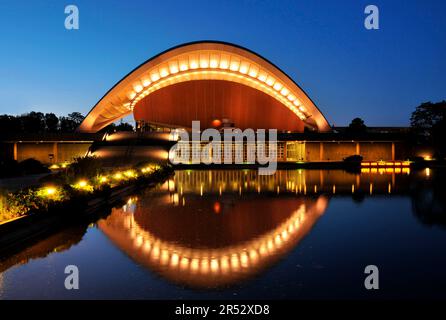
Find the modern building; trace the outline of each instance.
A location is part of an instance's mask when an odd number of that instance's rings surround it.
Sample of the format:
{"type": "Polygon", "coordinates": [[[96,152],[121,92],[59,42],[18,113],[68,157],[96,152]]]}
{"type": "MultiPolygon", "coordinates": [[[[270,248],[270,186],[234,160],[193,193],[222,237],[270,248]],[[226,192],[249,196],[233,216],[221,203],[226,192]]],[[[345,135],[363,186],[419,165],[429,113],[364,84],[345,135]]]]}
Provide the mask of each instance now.
{"type": "MultiPolygon", "coordinates": [[[[193,120],[199,120],[201,129],[227,127],[261,129],[276,129],[280,132],[277,153],[278,161],[338,161],[350,155],[361,154],[367,160],[379,160],[388,161],[405,159],[408,155],[407,149],[399,134],[394,133],[374,134],[358,139],[334,132],[320,110],[299,85],[277,66],[261,56],[245,48],[224,42],[205,41],[184,44],[165,51],[143,63],[128,74],[104,95],[89,113],[79,128],[80,132],[95,132],[124,117],[132,114],[140,131],[169,131],[174,128],[190,128],[193,120]]],[[[102,156],[129,152],[121,147],[112,152],[103,147],[97,154],[102,156]]],[[[132,152],[144,157],[145,151],[132,147],[132,152]]]]}
{"type": "MultiPolygon", "coordinates": [[[[171,144],[165,142],[171,129],[180,128],[190,129],[193,120],[199,120],[201,129],[211,128],[278,129],[277,160],[286,162],[314,162],[339,161],[346,157],[357,154],[370,161],[391,161],[404,160],[415,153],[407,142],[407,131],[403,128],[389,128],[369,130],[368,134],[359,137],[346,134],[343,128],[332,129],[321,111],[299,85],[277,66],[261,56],[247,49],[233,44],[214,41],[204,41],[184,44],[165,51],[146,61],[129,73],[107,92],[91,110],[78,129],[79,138],[66,141],[56,138],[25,141],[21,139],[11,139],[3,141],[9,154],[13,154],[17,161],[35,153],[40,161],[50,163],[66,161],[85,152],[93,142],[83,137],[93,135],[110,124],[132,114],[137,124],[137,133],[119,133],[98,138],[88,152],[104,158],[119,159],[122,164],[129,160],[140,161],[149,158],[166,159],[171,144]],[[74,150],[72,154],[62,150],[74,150]]],[[[230,149],[231,156],[236,152],[230,149]]]]}
{"type": "Polygon", "coordinates": [[[330,127],[324,116],[308,96],[292,79],[276,66],[261,56],[249,50],[232,44],[220,42],[194,42],[172,48],[148,60],[132,71],[106,93],[104,97],[97,103],[86,117],[79,130],[85,132],[95,132],[123,117],[133,114],[136,121],[168,127],[190,127],[193,120],[199,120],[202,127],[211,127],[228,122],[241,129],[250,128],[274,129],[298,132],[303,132],[305,127],[322,132],[330,131],[330,127]]]}

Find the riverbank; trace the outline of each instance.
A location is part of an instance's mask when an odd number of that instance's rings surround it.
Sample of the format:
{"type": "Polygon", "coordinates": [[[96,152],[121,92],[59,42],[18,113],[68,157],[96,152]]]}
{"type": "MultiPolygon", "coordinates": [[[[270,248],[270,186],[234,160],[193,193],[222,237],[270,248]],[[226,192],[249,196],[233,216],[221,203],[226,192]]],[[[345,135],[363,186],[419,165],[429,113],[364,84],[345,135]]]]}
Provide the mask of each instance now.
{"type": "Polygon", "coordinates": [[[172,173],[171,167],[167,166],[163,166],[149,174],[143,175],[115,186],[95,191],[91,193],[80,194],[65,201],[54,203],[45,211],[30,212],[25,215],[12,219],[0,223],[0,253],[2,255],[19,248],[33,240],[43,236],[60,228],[87,219],[91,219],[105,212],[109,212],[114,206],[124,203],[128,197],[143,188],[152,187],[161,182],[165,181],[172,173]]]}

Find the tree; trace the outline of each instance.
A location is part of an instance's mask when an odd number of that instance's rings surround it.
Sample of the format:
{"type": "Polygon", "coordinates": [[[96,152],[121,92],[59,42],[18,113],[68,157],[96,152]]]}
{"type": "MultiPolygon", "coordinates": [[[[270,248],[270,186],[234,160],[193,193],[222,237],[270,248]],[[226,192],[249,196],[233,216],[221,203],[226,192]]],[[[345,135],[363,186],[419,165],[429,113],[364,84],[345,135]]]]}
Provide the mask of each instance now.
{"type": "Polygon", "coordinates": [[[44,117],[45,117],[45,121],[46,131],[49,132],[57,132],[59,128],[59,120],[57,116],[53,113],[46,113],[44,117]]]}
{"type": "Polygon", "coordinates": [[[416,143],[428,145],[433,147],[436,153],[436,156],[442,158],[446,156],[446,145],[444,142],[444,138],[446,135],[446,101],[442,101],[437,103],[427,102],[423,103],[417,107],[411,116],[411,128],[414,135],[416,143]]]}
{"type": "Polygon", "coordinates": [[[445,120],[446,106],[446,101],[442,101],[437,103],[427,102],[423,103],[415,109],[411,116],[411,128],[418,133],[428,138],[432,133],[432,128],[440,123],[445,120]]]}
{"type": "Polygon", "coordinates": [[[4,114],[6,115],[0,115],[0,133],[12,133],[19,132],[22,130],[21,123],[20,119],[17,117],[8,115],[4,114]]]}
{"type": "Polygon", "coordinates": [[[68,113],[68,118],[78,125],[79,126],[81,124],[85,117],[80,113],[78,112],[73,112],[69,114],[68,113]]]}
{"type": "Polygon", "coordinates": [[[26,133],[39,133],[44,131],[45,129],[45,125],[44,114],[40,112],[36,112],[32,111],[31,112],[27,114],[23,114],[20,118],[22,125],[23,131],[26,133]]]}
{"type": "Polygon", "coordinates": [[[361,118],[354,118],[349,125],[347,129],[347,132],[351,134],[358,135],[366,133],[367,128],[364,122],[361,118]]]}
{"type": "Polygon", "coordinates": [[[105,127],[98,132],[102,133],[111,133],[121,131],[134,131],[134,128],[132,124],[125,122],[123,122],[122,119],[118,125],[117,125],[113,123],[110,124],[105,127]]]}
{"type": "Polygon", "coordinates": [[[60,128],[60,132],[67,133],[73,132],[75,131],[77,127],[75,122],[67,117],[62,116],[62,117],[59,118],[60,128]]]}
{"type": "Polygon", "coordinates": [[[132,125],[130,123],[124,122],[121,121],[119,125],[116,126],[116,131],[133,131],[134,129],[132,125]]]}
{"type": "Polygon", "coordinates": [[[77,112],[69,113],[67,117],[61,117],[59,118],[60,124],[60,131],[63,132],[67,133],[74,132],[81,123],[83,121],[84,117],[81,113],[77,112]]]}

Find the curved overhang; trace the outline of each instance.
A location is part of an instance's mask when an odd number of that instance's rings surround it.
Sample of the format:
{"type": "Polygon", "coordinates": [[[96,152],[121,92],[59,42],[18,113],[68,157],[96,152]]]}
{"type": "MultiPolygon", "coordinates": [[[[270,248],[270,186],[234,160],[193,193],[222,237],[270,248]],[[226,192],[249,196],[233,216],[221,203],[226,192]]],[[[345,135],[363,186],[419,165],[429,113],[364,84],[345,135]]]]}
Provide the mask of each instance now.
{"type": "Polygon", "coordinates": [[[152,93],[165,87],[178,83],[196,80],[223,80],[243,84],[261,91],[276,99],[284,106],[290,110],[307,125],[316,129],[321,132],[330,131],[330,127],[324,116],[308,96],[290,77],[269,61],[249,50],[229,43],[207,41],[190,43],[170,49],[148,60],[132,71],[113,87],[91,110],[77,130],[85,132],[96,132],[119,119],[131,114],[138,102],[152,93]]]}

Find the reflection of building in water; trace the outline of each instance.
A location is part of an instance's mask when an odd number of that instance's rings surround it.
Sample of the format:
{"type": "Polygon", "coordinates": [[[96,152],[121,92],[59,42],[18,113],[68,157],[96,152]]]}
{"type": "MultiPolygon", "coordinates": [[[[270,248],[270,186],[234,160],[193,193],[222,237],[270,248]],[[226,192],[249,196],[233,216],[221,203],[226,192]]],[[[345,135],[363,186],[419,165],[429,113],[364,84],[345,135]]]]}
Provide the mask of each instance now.
{"type": "Polygon", "coordinates": [[[99,222],[99,228],[120,248],[135,260],[174,282],[194,287],[212,287],[232,284],[257,274],[287,253],[308,233],[327,206],[327,200],[324,196],[313,199],[290,196],[259,197],[255,194],[250,197],[240,197],[237,192],[224,196],[218,201],[219,194],[202,198],[199,193],[190,194],[187,203],[183,206],[178,206],[172,202],[168,192],[161,190],[148,193],[139,201],[134,214],[125,212],[121,209],[114,210],[108,218],[99,222]]]}
{"type": "Polygon", "coordinates": [[[45,257],[52,253],[66,251],[74,245],[80,242],[87,229],[88,225],[82,224],[79,226],[71,227],[64,230],[48,236],[43,239],[34,242],[28,245],[20,251],[12,255],[0,257],[0,277],[3,272],[16,265],[25,264],[34,259],[44,258],[45,257]]]}
{"type": "Polygon", "coordinates": [[[0,273],[0,296],[4,296],[4,284],[3,273],[0,273]]]}
{"type": "Polygon", "coordinates": [[[412,210],[421,223],[428,225],[439,225],[445,228],[446,224],[446,189],[444,186],[444,182],[446,178],[446,170],[425,168],[424,172],[417,172],[418,177],[412,181],[411,186],[410,193],[412,201],[412,210]]]}
{"type": "Polygon", "coordinates": [[[277,193],[284,192],[302,194],[352,194],[359,193],[374,194],[403,193],[408,191],[409,170],[398,168],[387,168],[382,170],[363,172],[359,174],[354,174],[339,170],[284,170],[278,171],[273,175],[260,175],[254,170],[235,170],[177,171],[173,179],[167,182],[164,187],[175,193],[181,195],[188,192],[204,194],[211,193],[238,192],[277,193]]]}
{"type": "Polygon", "coordinates": [[[235,170],[177,171],[174,177],[158,188],[142,195],[136,204],[131,201],[121,209],[116,210],[106,219],[99,223],[100,229],[132,258],[172,281],[191,286],[208,287],[231,284],[256,274],[288,252],[306,235],[326,208],[329,199],[322,194],[333,196],[344,195],[370,195],[407,193],[410,184],[407,172],[386,169],[379,172],[365,172],[354,174],[339,170],[328,171],[320,170],[300,170],[278,171],[274,175],[263,176],[254,170],[235,170]]]}

